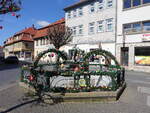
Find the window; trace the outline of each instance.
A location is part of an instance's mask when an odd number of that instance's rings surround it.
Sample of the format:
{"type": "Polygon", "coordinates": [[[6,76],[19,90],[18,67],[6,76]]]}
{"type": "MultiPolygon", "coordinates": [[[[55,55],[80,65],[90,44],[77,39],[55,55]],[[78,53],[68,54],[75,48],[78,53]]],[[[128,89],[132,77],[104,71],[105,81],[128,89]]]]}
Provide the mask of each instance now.
{"type": "Polygon", "coordinates": [[[28,46],[28,43],[25,43],[25,47],[28,48],[29,44],[28,46]]]}
{"type": "Polygon", "coordinates": [[[95,12],[95,7],[93,2],[91,5],[90,3],[90,13],[95,12]]]}
{"type": "Polygon", "coordinates": [[[103,32],[104,31],[103,24],[104,21],[98,21],[98,26],[96,27],[98,27],[97,31],[99,32],[103,32]]]}
{"type": "Polygon", "coordinates": [[[133,32],[137,32],[141,31],[141,24],[139,23],[133,23],[133,32]]]}
{"type": "Polygon", "coordinates": [[[38,40],[36,40],[36,46],[38,46],[38,40]]]}
{"type": "Polygon", "coordinates": [[[45,45],[45,38],[43,38],[43,45],[45,45]]]}
{"type": "Polygon", "coordinates": [[[124,32],[127,33],[132,31],[132,29],[131,24],[125,24],[124,26],[123,24],[124,30],[124,32]]]}
{"type": "Polygon", "coordinates": [[[90,23],[89,24],[89,34],[94,34],[94,22],[90,23]]]}
{"type": "Polygon", "coordinates": [[[134,7],[145,4],[150,3],[150,0],[123,0],[123,7],[124,9],[134,7]]]}
{"type": "Polygon", "coordinates": [[[74,27],[72,28],[73,34],[73,36],[76,36],[76,27],[74,27]]]}
{"type": "Polygon", "coordinates": [[[124,32],[128,34],[131,33],[129,34],[136,33],[141,32],[139,33],[144,32],[148,32],[146,31],[150,32],[150,21],[145,21],[143,22],[138,22],[134,23],[126,24],[123,25],[124,32]]]}
{"type": "Polygon", "coordinates": [[[141,0],[133,0],[133,6],[136,6],[141,5],[141,0]]]}
{"type": "Polygon", "coordinates": [[[107,7],[109,8],[113,6],[113,0],[107,0],[107,7]]]}
{"type": "Polygon", "coordinates": [[[143,4],[150,3],[150,0],[143,0],[143,4]]]}
{"type": "Polygon", "coordinates": [[[135,47],[135,64],[138,66],[150,66],[150,47],[146,46],[148,47],[144,46],[146,47],[135,47]]]}
{"type": "Polygon", "coordinates": [[[111,18],[112,19],[107,19],[106,22],[106,31],[113,31],[113,19],[111,18]]]}
{"type": "Polygon", "coordinates": [[[70,19],[71,18],[71,14],[70,10],[67,14],[67,18],[70,19]]]}
{"type": "Polygon", "coordinates": [[[83,25],[79,25],[79,35],[83,35],[83,25]]]}
{"type": "Polygon", "coordinates": [[[124,4],[123,2],[124,8],[130,8],[131,6],[131,0],[124,0],[124,4]]]}
{"type": "Polygon", "coordinates": [[[73,11],[73,17],[77,17],[77,13],[76,9],[74,10],[73,11]]]}
{"type": "Polygon", "coordinates": [[[79,8],[78,12],[79,11],[78,13],[80,13],[77,15],[82,16],[83,14],[83,8],[79,8]]]}
{"type": "Polygon", "coordinates": [[[42,39],[40,39],[40,45],[42,45],[42,39]]]}
{"type": "Polygon", "coordinates": [[[150,31],[150,21],[146,21],[148,22],[143,22],[143,30],[146,31],[150,31]]]}
{"type": "Polygon", "coordinates": [[[37,54],[38,56],[38,52],[37,50],[37,54]]]}
{"type": "Polygon", "coordinates": [[[104,7],[103,0],[98,0],[98,9],[99,11],[103,9],[104,7]]]}
{"type": "Polygon", "coordinates": [[[47,37],[46,39],[46,45],[50,44],[49,43],[49,41],[47,37]]]}

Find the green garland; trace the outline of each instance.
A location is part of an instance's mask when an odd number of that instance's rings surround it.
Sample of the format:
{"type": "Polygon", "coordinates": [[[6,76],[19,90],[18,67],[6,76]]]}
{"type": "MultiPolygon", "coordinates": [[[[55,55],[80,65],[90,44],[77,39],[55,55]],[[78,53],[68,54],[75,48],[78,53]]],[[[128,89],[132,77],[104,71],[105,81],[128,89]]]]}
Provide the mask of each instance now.
{"type": "Polygon", "coordinates": [[[60,56],[63,60],[67,60],[67,57],[65,53],[60,51],[56,49],[49,49],[47,50],[46,50],[38,54],[36,59],[34,63],[34,67],[37,67],[38,65],[39,60],[44,56],[42,55],[44,55],[49,52],[52,52],[57,54],[60,59],[60,56]]]}
{"type": "Polygon", "coordinates": [[[96,55],[101,55],[104,56],[108,61],[108,58],[110,58],[114,61],[117,66],[119,66],[119,64],[116,59],[111,53],[112,52],[104,51],[106,50],[102,50],[98,49],[100,50],[94,50],[90,52],[89,52],[84,56],[83,61],[85,61],[86,63],[86,61],[90,56],[95,54],[96,55]]]}
{"type": "MultiPolygon", "coordinates": [[[[27,67],[23,67],[22,70],[27,71],[27,70],[31,72],[35,78],[35,81],[40,73],[36,71],[35,68],[46,65],[56,65],[58,66],[58,70],[59,74],[58,73],[55,75],[59,75],[67,77],[72,76],[74,77],[74,81],[75,85],[74,88],[69,88],[63,89],[67,92],[80,92],[97,91],[97,90],[104,91],[108,91],[113,90],[115,91],[119,86],[116,80],[118,75],[124,68],[121,67],[115,58],[110,52],[103,50],[95,50],[90,52],[85,55],[82,62],[75,62],[69,61],[67,60],[67,56],[65,52],[62,52],[58,50],[54,49],[49,49],[45,51],[44,51],[39,54],[38,55],[34,63],[32,68],[31,69],[27,67]],[[111,87],[90,87],[90,75],[103,76],[110,76],[112,79],[112,83],[111,87]],[[55,64],[38,64],[40,59],[48,52],[52,52],[57,54],[59,59],[60,57],[64,60],[63,64],[69,66],[66,66],[64,70],[61,67],[60,62],[58,62],[55,64]],[[92,54],[96,55],[100,55],[104,56],[107,60],[110,58],[115,62],[115,65],[111,65],[95,64],[89,64],[89,62],[87,60],[92,54]],[[93,71],[89,71],[89,66],[91,65],[97,65],[101,67],[105,66],[109,69],[107,70],[101,70],[93,71]],[[84,76],[84,78],[86,81],[86,86],[88,87],[79,87],[79,80],[81,76],[84,76]],[[72,70],[72,67],[76,67],[76,66],[80,69],[78,70],[72,70]]],[[[59,88],[48,89],[50,90],[53,90],[55,92],[60,91],[61,88],[59,88]]],[[[45,74],[49,75],[55,74],[51,72],[47,73],[44,73],[44,75],[46,78],[45,74]]],[[[32,87],[36,87],[37,84],[36,84],[28,83],[34,86],[32,87]]],[[[28,81],[25,81],[22,77],[22,81],[26,82],[28,81]]],[[[50,77],[52,76],[48,76],[50,77]]],[[[23,75],[23,72],[22,73],[23,75]]]]}

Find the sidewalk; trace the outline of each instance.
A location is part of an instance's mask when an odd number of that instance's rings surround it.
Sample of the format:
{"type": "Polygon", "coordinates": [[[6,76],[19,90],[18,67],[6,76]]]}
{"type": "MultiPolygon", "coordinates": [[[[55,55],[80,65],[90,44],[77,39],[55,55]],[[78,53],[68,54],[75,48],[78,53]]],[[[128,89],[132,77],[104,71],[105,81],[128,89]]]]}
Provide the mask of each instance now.
{"type": "Polygon", "coordinates": [[[7,88],[0,91],[0,113],[43,113],[149,113],[150,109],[150,107],[143,104],[144,100],[144,98],[142,97],[140,98],[143,98],[143,102],[138,100],[136,96],[140,96],[133,90],[136,90],[131,87],[127,87],[125,91],[119,101],[115,102],[105,103],[65,103],[59,103],[52,105],[42,103],[40,104],[36,104],[36,101],[32,98],[30,98],[26,99],[25,96],[26,90],[25,90],[21,88],[16,84],[11,86],[10,86],[7,88]],[[5,111],[7,112],[2,112],[2,110],[5,111]]]}

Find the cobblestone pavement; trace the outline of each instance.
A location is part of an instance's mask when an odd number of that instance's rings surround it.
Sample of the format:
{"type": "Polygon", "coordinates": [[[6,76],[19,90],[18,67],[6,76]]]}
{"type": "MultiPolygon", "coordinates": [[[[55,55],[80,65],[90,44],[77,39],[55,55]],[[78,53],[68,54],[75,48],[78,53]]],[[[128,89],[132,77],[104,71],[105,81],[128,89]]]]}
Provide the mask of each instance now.
{"type": "Polygon", "coordinates": [[[99,102],[91,103],[60,103],[51,105],[49,104],[39,104],[35,101],[30,98],[29,99],[25,99],[25,94],[26,90],[22,89],[16,84],[11,85],[13,86],[9,86],[0,91],[0,111],[5,111],[11,113],[150,113],[150,74],[146,73],[134,72],[129,71],[131,72],[127,72],[126,80],[127,82],[127,87],[119,100],[115,102],[103,103],[97,103],[99,102]]]}

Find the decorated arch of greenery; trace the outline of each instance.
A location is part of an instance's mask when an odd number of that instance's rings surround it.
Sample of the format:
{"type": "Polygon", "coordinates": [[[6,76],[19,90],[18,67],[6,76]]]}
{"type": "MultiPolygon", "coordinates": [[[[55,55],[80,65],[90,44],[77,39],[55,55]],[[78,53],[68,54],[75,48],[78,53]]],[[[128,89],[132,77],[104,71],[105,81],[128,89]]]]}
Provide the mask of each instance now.
{"type": "Polygon", "coordinates": [[[48,50],[41,52],[37,57],[35,61],[32,66],[28,67],[26,66],[22,67],[22,73],[21,80],[24,82],[28,83],[36,89],[36,91],[41,92],[41,91],[45,92],[49,91],[54,92],[79,92],[102,91],[106,90],[107,91],[114,91],[116,90],[123,84],[124,80],[124,68],[121,67],[115,58],[110,52],[103,50],[95,50],[88,53],[83,56],[82,61],[73,61],[67,60],[67,56],[66,53],[55,49],[48,49],[48,50]],[[47,54],[50,58],[54,58],[54,52],[56,57],[56,62],[47,62],[47,60],[44,64],[40,64],[39,62],[42,58],[46,58],[42,56],[47,54]],[[100,59],[103,57],[105,60],[106,64],[100,64],[99,60],[96,64],[94,61],[90,61],[91,56],[97,57],[100,59]],[[95,77],[97,82],[98,83],[92,83],[94,79],[95,77]],[[115,64],[111,64],[111,61],[115,62],[113,63],[115,64]],[[108,83],[103,83],[106,81],[108,83]]]}

